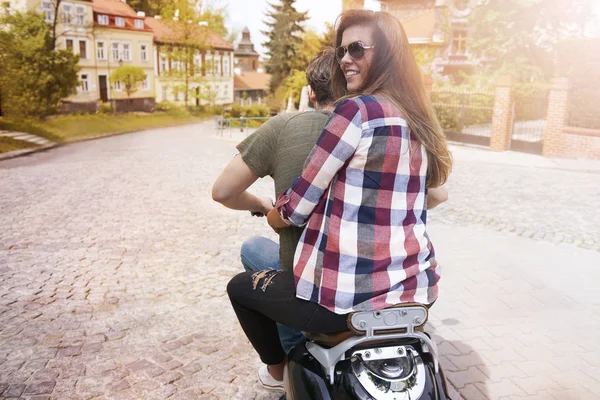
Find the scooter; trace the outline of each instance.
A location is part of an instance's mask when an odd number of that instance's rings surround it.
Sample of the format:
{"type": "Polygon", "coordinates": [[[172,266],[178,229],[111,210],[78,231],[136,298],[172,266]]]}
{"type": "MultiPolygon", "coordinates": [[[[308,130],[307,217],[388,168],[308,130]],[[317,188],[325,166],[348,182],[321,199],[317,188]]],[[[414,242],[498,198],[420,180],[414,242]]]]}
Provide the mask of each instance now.
{"type": "Polygon", "coordinates": [[[449,399],[443,372],[439,364],[436,344],[423,329],[428,317],[428,310],[424,305],[412,303],[372,312],[356,312],[349,316],[348,325],[351,331],[334,334],[316,334],[306,333],[307,342],[293,348],[288,355],[288,364],[284,373],[285,395],[279,400],[412,400],[449,399]]]}

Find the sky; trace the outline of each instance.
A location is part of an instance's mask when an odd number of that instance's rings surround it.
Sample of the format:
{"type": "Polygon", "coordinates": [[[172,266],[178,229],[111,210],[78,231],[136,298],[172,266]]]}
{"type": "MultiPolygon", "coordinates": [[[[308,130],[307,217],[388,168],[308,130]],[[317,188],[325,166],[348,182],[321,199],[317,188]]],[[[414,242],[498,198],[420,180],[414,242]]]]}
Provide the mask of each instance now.
{"type": "MultiPolygon", "coordinates": [[[[255,48],[261,55],[265,55],[265,49],[262,43],[266,41],[266,37],[260,32],[267,29],[264,23],[266,12],[270,9],[268,0],[213,0],[208,3],[212,3],[216,6],[227,6],[229,17],[227,23],[228,28],[232,28],[241,34],[242,29],[246,26],[249,28],[255,48]]],[[[334,23],[337,17],[341,12],[341,8],[342,0],[296,0],[295,5],[298,11],[308,11],[309,20],[305,23],[304,27],[320,33],[324,31],[325,22],[334,23]]],[[[378,8],[378,2],[374,0],[366,0],[365,6],[374,9],[378,8]]]]}

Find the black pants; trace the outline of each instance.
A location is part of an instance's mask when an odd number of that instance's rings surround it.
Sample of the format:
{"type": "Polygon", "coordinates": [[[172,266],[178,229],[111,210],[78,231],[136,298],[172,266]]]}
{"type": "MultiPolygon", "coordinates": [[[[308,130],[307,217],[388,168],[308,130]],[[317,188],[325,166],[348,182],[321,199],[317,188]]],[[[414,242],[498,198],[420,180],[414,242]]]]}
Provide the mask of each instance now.
{"type": "Polygon", "coordinates": [[[263,363],[270,365],[278,364],[284,360],[285,353],[280,344],[276,322],[303,331],[319,333],[330,333],[348,330],[346,320],[348,316],[336,314],[315,303],[296,298],[293,273],[285,271],[268,271],[264,276],[254,272],[244,272],[234,277],[227,286],[227,291],[238,319],[245,333],[260,357],[263,363]]]}

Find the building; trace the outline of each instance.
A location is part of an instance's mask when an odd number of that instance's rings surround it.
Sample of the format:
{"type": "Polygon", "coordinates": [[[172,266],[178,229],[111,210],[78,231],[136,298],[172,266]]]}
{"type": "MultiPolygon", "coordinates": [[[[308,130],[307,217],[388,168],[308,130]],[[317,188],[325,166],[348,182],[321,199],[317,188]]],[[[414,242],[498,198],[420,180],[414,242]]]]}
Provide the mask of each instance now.
{"type": "Polygon", "coordinates": [[[139,15],[123,1],[115,0],[62,0],[57,11],[55,0],[11,0],[10,9],[22,11],[33,9],[43,13],[46,21],[51,24],[57,17],[57,47],[72,51],[80,57],[79,86],[76,93],[63,101],[62,111],[97,111],[98,101],[111,102],[117,110],[141,109],[150,110],[154,107],[153,70],[153,45],[151,29],[145,25],[143,15],[139,15]],[[133,65],[142,68],[146,74],[146,79],[134,94],[129,97],[118,82],[110,83],[110,74],[121,65],[133,65]]]}
{"type": "MultiPolygon", "coordinates": [[[[468,19],[478,0],[386,0],[380,1],[382,10],[390,13],[400,20],[407,35],[410,44],[417,50],[417,54],[434,67],[432,72],[436,72],[457,77],[461,71],[470,72],[473,68],[473,64],[470,58],[467,47],[469,30],[468,19]]],[[[364,8],[364,0],[343,0],[343,9],[364,8]]]]}
{"type": "Polygon", "coordinates": [[[259,59],[259,54],[255,50],[250,37],[250,31],[246,26],[242,33],[242,38],[234,52],[235,58],[234,97],[234,102],[241,105],[264,104],[267,95],[269,90],[270,74],[264,73],[264,67],[262,63],[259,59]]]}
{"type": "Polygon", "coordinates": [[[264,104],[269,87],[271,75],[269,74],[253,71],[246,71],[239,75],[234,75],[234,88],[235,86],[234,102],[243,106],[255,104],[264,104]]]}
{"type": "Polygon", "coordinates": [[[76,93],[63,101],[62,110],[68,112],[76,111],[95,112],[100,101],[111,102],[116,111],[153,110],[156,101],[170,100],[183,105],[185,99],[180,90],[186,75],[171,73],[175,70],[182,71],[182,63],[173,59],[172,55],[184,42],[197,53],[194,60],[199,72],[191,71],[188,80],[194,82],[189,86],[197,92],[194,98],[203,98],[195,103],[231,104],[233,100],[233,46],[205,27],[196,25],[194,30],[200,39],[195,43],[177,36],[186,30],[177,28],[188,25],[174,20],[176,25],[168,24],[158,18],[146,18],[143,12],[136,13],[124,0],[62,0],[57,13],[55,9],[55,0],[10,0],[9,11],[24,11],[33,9],[43,13],[47,22],[52,23],[57,17],[57,47],[70,50],[80,56],[79,86],[76,93]],[[121,82],[110,82],[110,74],[123,65],[141,67],[147,78],[140,84],[136,91],[128,95],[121,82]]]}
{"type": "Polygon", "coordinates": [[[250,32],[248,27],[244,27],[242,34],[242,38],[237,47],[234,53],[235,57],[235,62],[236,72],[239,68],[239,71],[257,71],[259,66],[259,54],[255,51],[254,46],[250,38],[250,32]]]}
{"type": "Polygon", "coordinates": [[[233,103],[234,93],[233,62],[234,64],[233,45],[208,29],[203,23],[197,24],[175,20],[165,21],[158,17],[146,18],[146,23],[153,29],[155,46],[154,55],[155,84],[157,101],[168,101],[183,105],[186,101],[186,92],[188,105],[210,104],[215,105],[225,105],[233,103]]]}

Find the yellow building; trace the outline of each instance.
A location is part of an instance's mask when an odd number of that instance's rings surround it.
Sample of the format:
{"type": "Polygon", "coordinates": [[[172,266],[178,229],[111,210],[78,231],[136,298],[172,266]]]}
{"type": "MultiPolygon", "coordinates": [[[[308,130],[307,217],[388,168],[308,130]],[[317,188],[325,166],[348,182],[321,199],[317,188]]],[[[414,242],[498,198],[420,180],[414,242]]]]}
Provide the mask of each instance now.
{"type": "Polygon", "coordinates": [[[151,110],[154,106],[154,62],[153,35],[151,29],[145,24],[143,13],[138,14],[122,0],[67,0],[61,1],[59,10],[55,10],[55,0],[11,0],[10,8],[19,11],[33,9],[43,13],[46,21],[51,23],[58,17],[57,32],[57,47],[70,50],[80,56],[79,86],[75,94],[64,100],[63,111],[95,111],[99,101],[113,101],[113,105],[119,110],[151,110]],[[146,74],[146,79],[129,99],[119,82],[110,83],[110,74],[121,65],[133,65],[142,68],[146,74]]]}
{"type": "Polygon", "coordinates": [[[233,46],[203,24],[196,24],[176,20],[166,21],[157,16],[152,18],[146,18],[146,23],[152,30],[154,34],[155,50],[155,73],[156,101],[168,101],[184,105],[187,92],[188,105],[199,105],[203,104],[224,105],[233,103],[234,90],[233,73],[233,46]]]}

